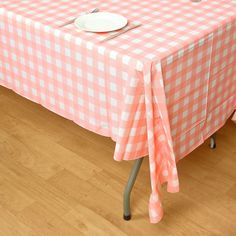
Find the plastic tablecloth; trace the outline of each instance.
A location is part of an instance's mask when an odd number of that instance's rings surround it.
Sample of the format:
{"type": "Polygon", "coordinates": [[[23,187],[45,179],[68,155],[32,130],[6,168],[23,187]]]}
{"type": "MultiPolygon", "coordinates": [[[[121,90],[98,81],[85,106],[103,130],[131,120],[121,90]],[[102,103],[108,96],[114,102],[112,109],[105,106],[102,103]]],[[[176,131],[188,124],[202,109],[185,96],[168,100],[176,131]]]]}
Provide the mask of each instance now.
{"type": "Polygon", "coordinates": [[[160,196],[160,185],[166,181],[168,192],[179,192],[179,186],[176,162],[196,148],[221,127],[236,109],[236,4],[234,0],[203,0],[199,2],[188,0],[142,0],[94,0],[90,1],[80,0],[39,0],[35,1],[25,0],[3,0],[0,4],[0,84],[64,117],[72,120],[81,126],[96,133],[111,137],[116,143],[114,158],[118,160],[133,160],[149,154],[151,185],[151,194],[149,206],[150,219],[153,224],[161,220],[163,212],[160,196]],[[60,28],[59,25],[74,17],[90,10],[97,7],[102,11],[118,13],[128,18],[130,24],[138,22],[143,25],[106,42],[101,41],[112,33],[97,34],[77,30],[73,24],[60,28]]]}

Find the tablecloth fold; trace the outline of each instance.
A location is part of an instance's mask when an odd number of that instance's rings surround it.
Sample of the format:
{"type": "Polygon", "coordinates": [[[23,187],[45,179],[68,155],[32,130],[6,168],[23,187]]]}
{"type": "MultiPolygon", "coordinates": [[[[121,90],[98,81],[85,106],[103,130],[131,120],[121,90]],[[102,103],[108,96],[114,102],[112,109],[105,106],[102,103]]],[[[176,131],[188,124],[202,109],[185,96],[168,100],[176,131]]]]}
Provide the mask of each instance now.
{"type": "Polygon", "coordinates": [[[152,192],[149,204],[149,214],[151,223],[156,223],[162,219],[163,212],[160,195],[160,185],[165,182],[167,182],[167,190],[170,192],[175,192],[179,191],[179,184],[174,153],[171,134],[165,95],[163,78],[161,66],[161,61],[156,63],[144,63],[144,75],[145,97],[146,114],[147,128],[148,140],[149,160],[151,180],[151,186],[152,192]],[[157,112],[160,118],[155,118],[157,112]]]}

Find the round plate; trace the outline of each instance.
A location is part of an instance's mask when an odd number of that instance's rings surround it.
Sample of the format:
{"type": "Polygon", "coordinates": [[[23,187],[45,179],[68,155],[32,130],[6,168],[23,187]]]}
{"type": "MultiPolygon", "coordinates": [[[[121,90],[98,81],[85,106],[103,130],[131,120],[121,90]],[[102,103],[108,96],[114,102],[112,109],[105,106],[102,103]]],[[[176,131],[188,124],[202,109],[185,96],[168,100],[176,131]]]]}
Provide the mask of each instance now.
{"type": "Polygon", "coordinates": [[[106,12],[96,12],[98,13],[93,13],[84,15],[79,17],[75,20],[75,25],[78,29],[91,32],[107,32],[117,30],[122,28],[127,25],[128,21],[124,16],[117,14],[106,12]]]}

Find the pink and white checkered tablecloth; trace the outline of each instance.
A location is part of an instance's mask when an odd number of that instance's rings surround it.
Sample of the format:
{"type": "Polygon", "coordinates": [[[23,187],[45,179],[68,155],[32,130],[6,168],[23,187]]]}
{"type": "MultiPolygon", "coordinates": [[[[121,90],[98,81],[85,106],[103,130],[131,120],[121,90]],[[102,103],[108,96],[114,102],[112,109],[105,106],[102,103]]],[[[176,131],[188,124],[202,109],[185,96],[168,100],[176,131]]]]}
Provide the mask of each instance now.
{"type": "Polygon", "coordinates": [[[150,199],[149,209],[151,222],[156,223],[162,218],[163,212],[160,197],[160,185],[166,181],[168,191],[175,192],[179,189],[176,161],[182,158],[204,142],[207,138],[221,127],[236,109],[236,0],[203,0],[197,4],[187,0],[70,0],[2,0],[0,4],[0,84],[37,103],[62,116],[72,120],[81,126],[99,134],[111,137],[116,143],[114,158],[118,160],[132,160],[149,154],[152,192],[150,199]],[[98,6],[100,10],[119,13],[127,17],[130,22],[141,22],[142,26],[109,41],[101,43],[101,39],[108,35],[76,31],[74,24],[61,28],[57,27],[70,18],[98,6]]]}

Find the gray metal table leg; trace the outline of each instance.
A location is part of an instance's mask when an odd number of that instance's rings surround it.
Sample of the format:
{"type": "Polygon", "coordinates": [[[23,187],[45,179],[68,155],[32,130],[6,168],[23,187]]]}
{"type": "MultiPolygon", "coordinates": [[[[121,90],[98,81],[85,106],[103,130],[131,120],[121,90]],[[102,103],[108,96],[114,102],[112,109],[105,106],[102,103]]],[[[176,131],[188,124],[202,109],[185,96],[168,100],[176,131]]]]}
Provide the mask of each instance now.
{"type": "Polygon", "coordinates": [[[211,149],[215,149],[216,147],[216,133],[214,134],[210,137],[210,147],[211,149]]]}
{"type": "Polygon", "coordinates": [[[123,200],[124,216],[123,214],[124,220],[130,220],[131,218],[130,201],[130,195],[136,179],[140,168],[143,160],[143,158],[138,158],[140,159],[135,160],[135,162],[133,166],[127,183],[124,192],[123,200]]]}

